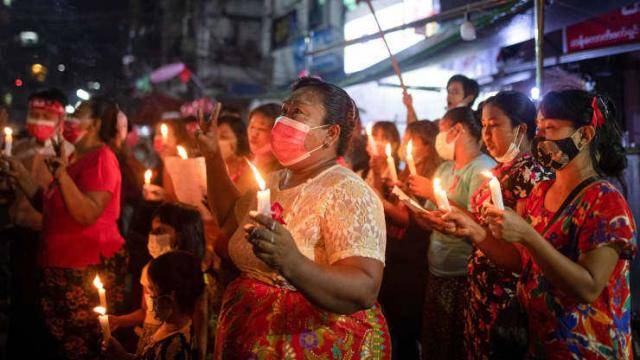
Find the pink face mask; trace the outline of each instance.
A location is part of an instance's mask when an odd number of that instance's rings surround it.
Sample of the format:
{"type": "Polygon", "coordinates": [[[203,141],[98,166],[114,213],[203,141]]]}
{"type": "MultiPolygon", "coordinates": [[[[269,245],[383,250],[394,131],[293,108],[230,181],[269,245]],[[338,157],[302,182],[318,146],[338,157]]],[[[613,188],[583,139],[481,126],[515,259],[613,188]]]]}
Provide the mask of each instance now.
{"type": "Polygon", "coordinates": [[[305,142],[308,132],[315,129],[331,126],[331,124],[314,127],[313,128],[303,123],[284,116],[279,116],[276,121],[271,131],[271,145],[272,151],[277,160],[285,167],[293,165],[310,157],[312,153],[322,148],[325,145],[321,145],[309,151],[305,148],[305,142]]]}
{"type": "Polygon", "coordinates": [[[69,118],[64,121],[63,126],[63,137],[69,142],[75,145],[86,133],[86,130],[81,130],[80,128],[81,120],[74,118],[69,118]]]}
{"type": "Polygon", "coordinates": [[[57,125],[58,124],[50,121],[43,120],[39,120],[28,118],[27,121],[27,131],[39,141],[42,142],[46,141],[54,135],[57,125]]]}

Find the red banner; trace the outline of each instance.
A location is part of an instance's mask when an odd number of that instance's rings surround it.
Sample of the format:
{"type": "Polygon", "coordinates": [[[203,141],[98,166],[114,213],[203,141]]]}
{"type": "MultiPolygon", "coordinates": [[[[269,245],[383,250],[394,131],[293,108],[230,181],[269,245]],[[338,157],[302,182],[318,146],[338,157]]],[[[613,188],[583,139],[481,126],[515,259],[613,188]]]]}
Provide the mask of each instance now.
{"type": "Polygon", "coordinates": [[[566,52],[571,53],[591,49],[636,42],[640,42],[640,2],[638,2],[619,9],[565,28],[564,35],[564,43],[566,52]]]}

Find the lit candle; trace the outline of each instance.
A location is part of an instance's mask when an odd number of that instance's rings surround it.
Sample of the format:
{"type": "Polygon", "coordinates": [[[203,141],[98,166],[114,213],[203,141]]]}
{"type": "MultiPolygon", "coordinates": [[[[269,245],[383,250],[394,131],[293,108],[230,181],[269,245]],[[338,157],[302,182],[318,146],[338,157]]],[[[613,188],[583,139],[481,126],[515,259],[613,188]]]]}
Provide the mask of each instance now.
{"type": "Polygon", "coordinates": [[[392,152],[390,143],[387,143],[385,150],[387,158],[387,167],[388,165],[391,180],[395,183],[398,182],[398,178],[396,168],[395,161],[392,155],[392,152]]]}
{"type": "Polygon", "coordinates": [[[446,192],[441,186],[441,180],[438,178],[433,178],[433,190],[436,203],[439,209],[446,212],[450,212],[451,210],[447,196],[446,192]]]}
{"type": "Polygon", "coordinates": [[[145,185],[149,185],[151,183],[152,175],[152,171],[151,169],[147,169],[144,174],[144,183],[145,185]]]}
{"type": "Polygon", "coordinates": [[[367,126],[366,130],[368,138],[369,146],[371,150],[373,156],[378,156],[377,145],[375,140],[373,137],[372,133],[373,123],[369,123],[367,126]]]}
{"type": "Polygon", "coordinates": [[[260,189],[257,193],[257,211],[262,214],[270,216],[271,214],[270,189],[266,188],[266,184],[255,165],[248,160],[247,161],[250,167],[253,172],[260,189]]]}
{"type": "Polygon", "coordinates": [[[180,158],[181,158],[184,160],[188,159],[188,155],[186,150],[183,146],[179,145],[177,147],[177,152],[180,158]]]}
{"type": "Polygon", "coordinates": [[[413,151],[413,147],[412,140],[409,140],[409,141],[406,148],[406,161],[411,175],[415,175],[418,173],[417,172],[412,151],[413,151]]]}
{"type": "Polygon", "coordinates": [[[106,312],[107,307],[106,294],[106,292],[100,278],[97,274],[93,281],[93,285],[97,288],[99,296],[100,302],[100,306],[104,308],[106,312]]]}
{"type": "Polygon", "coordinates": [[[13,133],[13,130],[9,127],[5,127],[4,130],[5,139],[4,150],[4,155],[7,156],[11,156],[12,154],[13,133]]]}
{"type": "Polygon", "coordinates": [[[484,171],[482,174],[490,179],[489,184],[491,194],[492,204],[500,210],[504,210],[503,198],[502,195],[501,188],[500,184],[498,180],[491,171],[484,171]]]}
{"type": "Polygon", "coordinates": [[[106,315],[106,310],[103,306],[98,306],[93,309],[93,311],[97,313],[103,336],[103,340],[106,342],[110,339],[111,335],[109,324],[108,315],[106,315]]]}
{"type": "Polygon", "coordinates": [[[167,143],[168,135],[168,126],[164,123],[160,125],[160,130],[162,138],[163,144],[165,144],[167,143]]]}

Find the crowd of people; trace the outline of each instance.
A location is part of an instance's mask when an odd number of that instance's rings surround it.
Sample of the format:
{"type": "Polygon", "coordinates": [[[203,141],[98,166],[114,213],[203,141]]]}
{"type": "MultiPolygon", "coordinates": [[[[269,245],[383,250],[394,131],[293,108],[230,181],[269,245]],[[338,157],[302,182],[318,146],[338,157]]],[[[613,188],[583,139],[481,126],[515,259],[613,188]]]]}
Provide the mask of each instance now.
{"type": "Polygon", "coordinates": [[[0,237],[10,243],[10,314],[7,355],[11,358],[72,359],[265,359],[364,358],[369,359],[632,358],[629,268],[636,251],[636,226],[628,204],[614,184],[627,165],[613,102],[603,95],[575,89],[549,91],[538,105],[518,91],[501,91],[476,105],[480,86],[473,80],[458,74],[447,82],[447,110],[440,119],[418,119],[410,94],[403,93],[408,115],[403,135],[395,122],[376,121],[365,132],[356,103],[343,89],[312,76],[299,79],[282,103],[266,103],[251,110],[246,120],[220,103],[193,116],[157,119],[149,138],[135,132],[116,102],[99,95],[83,102],[69,115],[65,114],[66,96],[53,88],[29,96],[25,135],[14,144],[11,154],[1,155],[0,205],[7,214],[0,237]],[[174,164],[181,156],[203,175],[202,181],[174,164]],[[94,309],[97,305],[106,306],[106,330],[94,309]]]}

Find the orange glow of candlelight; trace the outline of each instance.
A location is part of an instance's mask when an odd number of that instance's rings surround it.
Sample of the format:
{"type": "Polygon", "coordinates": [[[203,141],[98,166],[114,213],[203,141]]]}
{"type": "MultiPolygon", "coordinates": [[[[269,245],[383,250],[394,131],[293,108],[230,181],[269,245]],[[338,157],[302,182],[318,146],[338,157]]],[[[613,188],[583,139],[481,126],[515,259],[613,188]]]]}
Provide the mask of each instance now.
{"type": "Polygon", "coordinates": [[[180,157],[185,160],[188,159],[188,155],[187,152],[183,146],[179,145],[177,146],[177,150],[179,157],[180,157]]]}
{"type": "Polygon", "coordinates": [[[387,157],[392,157],[392,151],[390,143],[387,143],[386,147],[385,148],[385,152],[387,157]]]}
{"type": "Polygon", "coordinates": [[[261,190],[264,191],[266,188],[266,183],[265,181],[256,167],[251,161],[247,160],[246,160],[250,167],[252,171],[261,190]]]}
{"type": "Polygon", "coordinates": [[[168,126],[164,123],[160,125],[160,130],[162,138],[166,141],[168,137],[168,126]]]}
{"type": "Polygon", "coordinates": [[[106,313],[106,309],[104,307],[100,306],[95,306],[97,307],[94,307],[93,311],[101,315],[105,315],[106,313]]]}
{"type": "Polygon", "coordinates": [[[144,174],[144,182],[147,186],[148,185],[151,183],[152,176],[153,174],[151,169],[147,169],[144,174]]]}
{"type": "Polygon", "coordinates": [[[93,285],[97,288],[99,289],[103,289],[104,288],[100,278],[97,274],[93,281],[93,285]]]}

